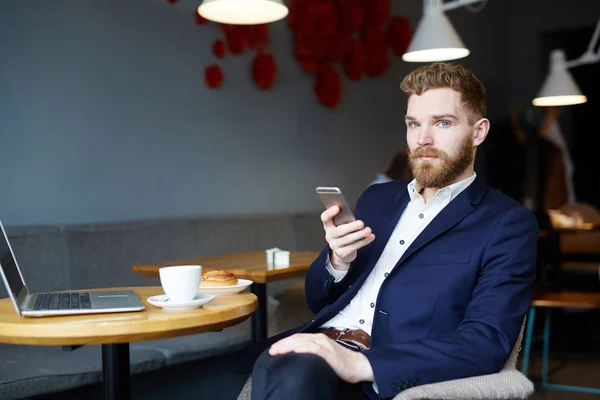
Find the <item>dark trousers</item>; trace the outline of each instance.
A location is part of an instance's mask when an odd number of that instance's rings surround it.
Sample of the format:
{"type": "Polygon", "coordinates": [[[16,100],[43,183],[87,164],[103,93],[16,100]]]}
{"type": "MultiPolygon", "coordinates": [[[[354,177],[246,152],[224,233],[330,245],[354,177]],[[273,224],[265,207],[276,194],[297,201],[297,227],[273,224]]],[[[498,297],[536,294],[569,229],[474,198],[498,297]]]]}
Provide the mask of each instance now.
{"type": "Polygon", "coordinates": [[[252,400],[336,400],[340,399],[347,400],[368,400],[367,395],[361,390],[361,384],[350,384],[339,379],[333,370],[321,357],[311,354],[300,354],[292,353],[275,356],[269,356],[267,348],[258,358],[254,366],[252,377],[252,400]]]}

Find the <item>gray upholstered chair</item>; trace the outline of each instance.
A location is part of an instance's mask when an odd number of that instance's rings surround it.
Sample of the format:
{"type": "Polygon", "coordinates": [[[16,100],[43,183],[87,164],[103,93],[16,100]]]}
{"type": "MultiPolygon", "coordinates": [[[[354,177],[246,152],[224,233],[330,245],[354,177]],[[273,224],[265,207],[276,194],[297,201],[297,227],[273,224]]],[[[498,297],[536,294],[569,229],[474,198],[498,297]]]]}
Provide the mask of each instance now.
{"type": "MultiPolygon", "coordinates": [[[[520,372],[516,368],[517,359],[520,351],[523,334],[524,323],[515,346],[503,369],[498,373],[424,385],[411,388],[399,393],[393,400],[415,400],[426,399],[435,400],[439,399],[450,400],[479,399],[484,400],[508,400],[525,399],[533,393],[534,385],[520,372]]],[[[247,381],[238,397],[238,400],[251,400],[251,376],[247,381]]]]}

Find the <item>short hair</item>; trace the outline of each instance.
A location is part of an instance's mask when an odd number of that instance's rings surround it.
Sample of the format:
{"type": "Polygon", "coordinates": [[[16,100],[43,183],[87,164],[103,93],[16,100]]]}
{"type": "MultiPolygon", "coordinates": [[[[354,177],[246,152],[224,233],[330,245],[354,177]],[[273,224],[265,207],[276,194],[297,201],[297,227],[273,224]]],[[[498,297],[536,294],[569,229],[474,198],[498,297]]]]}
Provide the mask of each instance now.
{"type": "Polygon", "coordinates": [[[485,88],[478,78],[469,70],[458,64],[437,62],[417,68],[407,75],[402,81],[400,86],[403,92],[409,96],[414,95],[420,95],[429,89],[442,88],[450,88],[459,93],[462,107],[468,114],[469,123],[473,124],[479,119],[484,117],[486,112],[485,88]]]}

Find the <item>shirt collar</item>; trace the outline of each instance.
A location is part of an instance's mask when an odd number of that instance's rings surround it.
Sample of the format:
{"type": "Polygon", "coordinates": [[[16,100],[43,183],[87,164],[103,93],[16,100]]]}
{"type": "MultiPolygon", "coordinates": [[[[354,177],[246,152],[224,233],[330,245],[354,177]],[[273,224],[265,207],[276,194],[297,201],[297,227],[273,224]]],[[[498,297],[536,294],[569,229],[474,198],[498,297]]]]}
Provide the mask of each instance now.
{"type": "MultiPolygon", "coordinates": [[[[457,182],[445,187],[438,190],[433,198],[440,196],[447,197],[449,202],[455,198],[471,184],[476,178],[477,174],[475,172],[471,177],[457,182]]],[[[411,202],[420,197],[420,189],[415,179],[413,179],[407,186],[407,188],[411,202]]]]}

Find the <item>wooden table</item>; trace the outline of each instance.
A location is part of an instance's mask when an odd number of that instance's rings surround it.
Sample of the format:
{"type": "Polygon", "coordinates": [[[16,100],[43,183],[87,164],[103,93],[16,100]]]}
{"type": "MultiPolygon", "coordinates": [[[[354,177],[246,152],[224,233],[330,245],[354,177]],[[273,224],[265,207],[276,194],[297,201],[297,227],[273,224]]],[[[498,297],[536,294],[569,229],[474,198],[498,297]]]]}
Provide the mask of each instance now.
{"type": "Polygon", "coordinates": [[[137,265],[132,268],[137,273],[146,277],[159,277],[159,268],[171,265],[202,265],[203,271],[216,270],[224,270],[232,272],[238,278],[251,280],[255,283],[251,286],[251,290],[258,298],[258,308],[252,319],[253,341],[259,342],[267,338],[267,305],[266,284],[273,282],[304,276],[312,263],[318,256],[320,252],[291,252],[289,266],[281,267],[267,264],[265,251],[256,252],[249,252],[199,257],[163,262],[151,265],[137,265]]]}
{"type": "Polygon", "coordinates": [[[564,266],[580,268],[579,264],[596,263],[600,262],[600,249],[597,245],[600,235],[600,224],[596,223],[585,223],[576,227],[553,227],[551,231],[545,230],[539,230],[539,239],[547,242],[545,246],[550,255],[546,262],[552,265],[552,279],[547,282],[550,288],[557,290],[565,288],[563,272],[568,269],[564,266]]]}
{"type": "Polygon", "coordinates": [[[162,287],[127,287],[93,290],[134,290],[146,307],[144,311],[135,312],[36,318],[26,318],[18,315],[9,299],[0,299],[0,342],[14,344],[37,345],[73,345],[102,344],[102,353],[104,392],[105,399],[121,400],[130,398],[130,365],[129,342],[167,338],[218,330],[241,323],[249,317],[257,308],[257,297],[249,292],[230,296],[221,296],[199,309],[187,311],[167,311],[149,304],[146,298],[163,293],[162,287]]]}
{"type": "Polygon", "coordinates": [[[583,393],[600,394],[600,389],[550,383],[548,379],[549,350],[551,327],[551,310],[557,308],[596,309],[600,309],[600,293],[591,292],[571,292],[567,291],[555,292],[545,292],[539,291],[534,293],[532,302],[528,317],[522,366],[522,373],[527,375],[529,361],[536,313],[536,309],[541,308],[545,309],[545,315],[543,335],[542,378],[542,387],[544,388],[583,393]]]}

